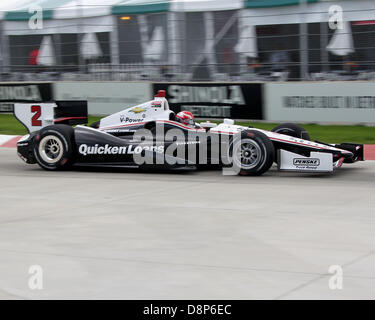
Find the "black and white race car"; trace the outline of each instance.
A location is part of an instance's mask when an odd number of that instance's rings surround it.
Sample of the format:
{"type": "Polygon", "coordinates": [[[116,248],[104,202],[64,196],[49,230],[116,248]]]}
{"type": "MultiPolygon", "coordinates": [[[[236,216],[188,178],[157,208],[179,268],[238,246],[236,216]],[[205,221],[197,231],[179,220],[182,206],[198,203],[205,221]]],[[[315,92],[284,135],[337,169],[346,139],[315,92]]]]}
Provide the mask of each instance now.
{"type": "Polygon", "coordinates": [[[308,133],[298,125],[290,123],[279,125],[271,131],[236,125],[232,119],[226,119],[220,124],[205,122],[188,126],[176,121],[176,115],[169,107],[164,91],[159,91],[152,100],[140,105],[132,107],[103,118],[90,126],[82,125],[87,122],[87,102],[79,102],[57,101],[53,103],[32,104],[15,104],[15,115],[28,129],[30,133],[22,138],[18,143],[18,155],[28,164],[38,163],[43,169],[50,170],[68,169],[72,166],[103,166],[148,168],[152,167],[171,168],[191,167],[196,168],[219,167],[229,174],[252,175],[262,175],[275,163],[280,171],[313,172],[331,172],[343,164],[363,160],[363,145],[347,143],[336,145],[310,141],[308,133]]]}

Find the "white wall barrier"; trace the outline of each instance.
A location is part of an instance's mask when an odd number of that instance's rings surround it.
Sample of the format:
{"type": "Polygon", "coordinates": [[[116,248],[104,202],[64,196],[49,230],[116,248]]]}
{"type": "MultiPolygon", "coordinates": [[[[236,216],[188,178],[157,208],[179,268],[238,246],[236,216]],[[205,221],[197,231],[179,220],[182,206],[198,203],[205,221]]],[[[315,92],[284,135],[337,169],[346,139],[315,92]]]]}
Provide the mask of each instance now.
{"type": "MultiPolygon", "coordinates": [[[[268,121],[281,122],[290,121],[294,122],[345,123],[365,123],[375,124],[375,82],[335,82],[287,82],[279,83],[275,82],[263,84],[263,104],[263,119],[268,121]]],[[[39,90],[40,94],[37,99],[30,96],[33,100],[47,102],[53,100],[88,100],[88,114],[97,115],[107,115],[144,102],[152,99],[155,90],[160,88],[156,88],[153,83],[145,82],[77,82],[59,82],[53,83],[48,96],[39,90]]],[[[0,102],[26,100],[19,87],[31,86],[29,83],[1,83],[3,87],[0,102]]],[[[48,85],[44,83],[38,86],[48,85]]],[[[255,107],[250,105],[249,109],[255,107]]]]}
{"type": "Polygon", "coordinates": [[[307,82],[301,83],[289,82],[287,83],[266,83],[264,89],[264,111],[265,119],[269,121],[282,122],[288,121],[303,122],[327,122],[350,123],[375,123],[375,82],[307,82]]]}
{"type": "Polygon", "coordinates": [[[117,112],[129,107],[140,104],[151,99],[153,95],[152,92],[152,84],[144,82],[56,82],[54,85],[54,96],[55,100],[88,100],[88,113],[91,115],[106,115],[117,112]]]}

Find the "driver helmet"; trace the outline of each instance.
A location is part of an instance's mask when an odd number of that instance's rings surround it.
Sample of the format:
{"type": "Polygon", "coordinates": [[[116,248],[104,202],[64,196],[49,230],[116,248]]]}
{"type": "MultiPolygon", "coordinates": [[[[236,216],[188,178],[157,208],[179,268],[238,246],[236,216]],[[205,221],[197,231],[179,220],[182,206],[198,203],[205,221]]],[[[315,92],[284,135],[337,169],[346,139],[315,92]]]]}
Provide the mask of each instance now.
{"type": "Polygon", "coordinates": [[[176,121],[177,121],[185,125],[192,126],[196,125],[195,124],[194,117],[192,113],[188,111],[182,111],[176,114],[176,121]]]}

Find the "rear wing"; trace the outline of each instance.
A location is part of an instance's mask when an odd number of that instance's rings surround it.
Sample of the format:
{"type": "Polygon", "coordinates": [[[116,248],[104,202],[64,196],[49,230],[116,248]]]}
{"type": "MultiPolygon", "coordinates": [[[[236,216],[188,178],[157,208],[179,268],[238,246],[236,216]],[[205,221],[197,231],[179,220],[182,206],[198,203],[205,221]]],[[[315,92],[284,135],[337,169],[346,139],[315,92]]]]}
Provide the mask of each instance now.
{"type": "Polygon", "coordinates": [[[66,124],[70,125],[85,124],[88,122],[88,116],[87,101],[54,101],[56,102],[42,103],[14,103],[14,115],[27,129],[29,133],[39,130],[49,125],[58,124],[66,124]]]}

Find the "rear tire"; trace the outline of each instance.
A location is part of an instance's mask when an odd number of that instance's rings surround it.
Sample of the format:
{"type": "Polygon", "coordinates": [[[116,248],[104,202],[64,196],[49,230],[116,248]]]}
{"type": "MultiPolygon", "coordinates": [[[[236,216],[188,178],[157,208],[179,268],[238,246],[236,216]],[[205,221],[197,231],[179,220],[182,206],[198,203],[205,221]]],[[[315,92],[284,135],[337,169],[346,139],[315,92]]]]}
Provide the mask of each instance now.
{"type": "Polygon", "coordinates": [[[275,158],[275,150],[273,144],[270,140],[264,133],[254,130],[246,130],[241,133],[241,139],[234,139],[231,149],[231,162],[234,170],[240,175],[257,176],[262,174],[269,170],[272,165],[275,158]]]}
{"type": "Polygon", "coordinates": [[[100,121],[101,120],[97,121],[91,124],[90,127],[93,128],[98,129],[100,126],[100,121]]]}
{"type": "Polygon", "coordinates": [[[302,127],[297,124],[291,123],[284,123],[277,126],[271,130],[273,132],[282,134],[287,135],[293,137],[300,138],[306,140],[311,141],[311,139],[307,131],[302,127]]]}
{"type": "Polygon", "coordinates": [[[69,168],[74,162],[75,153],[74,146],[74,130],[72,127],[65,125],[54,125],[43,128],[35,137],[34,152],[35,158],[40,167],[46,170],[60,170],[69,168]]]}

